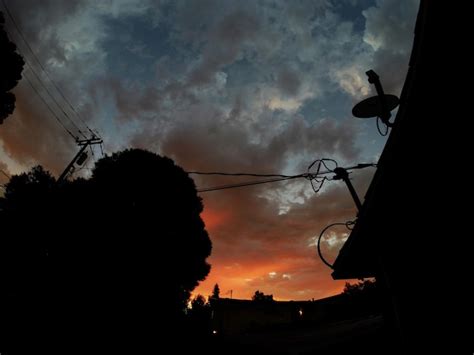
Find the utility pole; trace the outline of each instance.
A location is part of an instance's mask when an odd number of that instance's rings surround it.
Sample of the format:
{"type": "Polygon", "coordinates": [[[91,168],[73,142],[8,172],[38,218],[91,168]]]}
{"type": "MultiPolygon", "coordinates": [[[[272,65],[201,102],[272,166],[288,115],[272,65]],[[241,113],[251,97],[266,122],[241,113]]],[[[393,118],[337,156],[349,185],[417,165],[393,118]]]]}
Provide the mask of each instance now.
{"type": "Polygon", "coordinates": [[[82,165],[87,157],[87,153],[85,151],[88,147],[94,145],[103,143],[102,139],[95,136],[91,137],[91,138],[83,140],[77,140],[77,144],[81,147],[77,154],[74,157],[57,180],[57,185],[63,182],[69,174],[75,163],[82,165]]]}

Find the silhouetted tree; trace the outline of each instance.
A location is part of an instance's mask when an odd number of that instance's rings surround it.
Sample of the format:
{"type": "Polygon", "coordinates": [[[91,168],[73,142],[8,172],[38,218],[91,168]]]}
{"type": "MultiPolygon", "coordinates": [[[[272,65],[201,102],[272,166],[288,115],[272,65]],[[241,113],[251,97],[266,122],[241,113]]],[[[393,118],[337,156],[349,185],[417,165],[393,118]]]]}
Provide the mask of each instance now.
{"type": "Polygon", "coordinates": [[[213,299],[219,299],[220,297],[220,290],[218,284],[216,283],[213,289],[211,297],[213,299]]]}
{"type": "Polygon", "coordinates": [[[353,306],[353,312],[355,315],[359,315],[380,313],[382,310],[382,301],[380,291],[375,280],[369,280],[360,281],[354,285],[346,282],[343,293],[347,298],[348,302],[353,306]]]}
{"type": "Polygon", "coordinates": [[[266,295],[258,290],[257,290],[253,296],[252,297],[252,301],[259,302],[273,302],[273,295],[266,295]]]}
{"type": "Polygon", "coordinates": [[[52,192],[54,187],[55,179],[41,167],[37,166],[27,173],[12,177],[6,186],[3,208],[0,212],[0,224],[2,228],[0,235],[0,305],[1,318],[0,327],[0,340],[1,352],[17,354],[28,353],[27,344],[39,341],[45,333],[41,333],[41,329],[45,329],[52,315],[47,311],[50,307],[52,283],[48,254],[51,246],[51,231],[58,227],[52,223],[53,219],[51,206],[52,192]],[[28,337],[28,341],[23,340],[28,337]]]}
{"type": "Polygon", "coordinates": [[[0,124],[2,124],[5,118],[13,112],[15,107],[15,98],[14,94],[10,92],[18,83],[21,78],[21,73],[25,64],[23,59],[16,51],[16,45],[10,41],[4,27],[5,23],[3,13],[0,11],[0,51],[1,55],[0,64],[0,124]]]}
{"type": "Polygon", "coordinates": [[[126,266],[137,272],[129,276],[131,284],[147,285],[143,290],[145,294],[153,295],[166,304],[169,312],[181,313],[186,307],[191,292],[209,273],[210,267],[205,260],[211,253],[211,244],[200,215],[203,208],[201,200],[197,195],[193,180],[170,159],[142,150],[135,149],[116,153],[97,162],[90,180],[93,185],[94,198],[100,205],[100,211],[106,211],[114,215],[114,223],[103,224],[105,233],[112,231],[126,235],[121,238],[114,237],[113,242],[118,248],[120,253],[125,252],[130,263],[126,266]],[[159,282],[163,285],[162,289],[155,284],[159,282]],[[158,292],[151,292],[151,288],[158,292]]]}
{"type": "Polygon", "coordinates": [[[191,304],[191,308],[188,313],[189,323],[191,330],[188,335],[194,338],[201,338],[201,342],[204,339],[202,338],[211,335],[211,313],[212,311],[210,303],[207,303],[205,297],[201,295],[197,295],[192,299],[191,304]]]}
{"type": "Polygon", "coordinates": [[[206,306],[206,302],[205,297],[199,294],[191,301],[191,308],[193,312],[201,310],[206,306]]]}
{"type": "Polygon", "coordinates": [[[12,176],[5,189],[5,199],[8,201],[10,210],[21,209],[40,208],[51,196],[52,189],[55,184],[55,180],[49,172],[45,171],[42,166],[35,166],[28,172],[12,176]]]}
{"type": "Polygon", "coordinates": [[[366,293],[367,294],[373,292],[375,292],[376,288],[376,282],[372,280],[363,280],[355,284],[351,284],[347,282],[346,281],[345,286],[343,290],[343,294],[350,295],[357,295],[366,293]]]}
{"type": "Polygon", "coordinates": [[[170,159],[143,150],[133,149],[113,154],[98,161],[89,180],[82,179],[57,185],[51,176],[39,167],[26,174],[13,177],[6,188],[4,207],[0,214],[0,222],[3,228],[0,238],[0,281],[5,291],[0,293],[1,306],[9,308],[10,316],[0,323],[0,337],[4,337],[12,344],[42,344],[53,348],[41,350],[50,353],[61,352],[58,344],[48,343],[47,339],[71,345],[66,352],[85,352],[93,346],[95,350],[110,353],[118,349],[139,352],[138,346],[147,347],[163,343],[172,334],[179,333],[190,291],[209,274],[210,267],[206,260],[211,251],[211,243],[200,216],[203,207],[192,179],[170,159]]]}

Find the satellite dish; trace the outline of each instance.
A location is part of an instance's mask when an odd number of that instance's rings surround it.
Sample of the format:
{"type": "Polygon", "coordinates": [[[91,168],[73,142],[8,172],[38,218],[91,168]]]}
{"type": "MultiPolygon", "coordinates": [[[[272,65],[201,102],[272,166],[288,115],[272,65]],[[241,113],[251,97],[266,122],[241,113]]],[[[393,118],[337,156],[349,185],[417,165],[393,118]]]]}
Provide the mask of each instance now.
{"type": "MultiPolygon", "coordinates": [[[[363,118],[382,117],[383,115],[382,103],[379,96],[374,96],[366,99],[356,104],[352,110],[352,114],[356,117],[363,118]]],[[[389,113],[399,105],[399,100],[397,96],[389,94],[384,94],[386,109],[389,113]]]]}

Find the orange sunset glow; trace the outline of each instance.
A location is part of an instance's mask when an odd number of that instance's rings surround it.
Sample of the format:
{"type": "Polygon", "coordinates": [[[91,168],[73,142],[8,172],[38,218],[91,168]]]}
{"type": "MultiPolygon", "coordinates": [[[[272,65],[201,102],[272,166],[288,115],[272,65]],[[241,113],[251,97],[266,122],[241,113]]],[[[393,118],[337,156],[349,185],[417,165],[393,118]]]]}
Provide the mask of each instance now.
{"type": "MultiPolygon", "coordinates": [[[[261,202],[257,200],[250,203],[245,214],[230,206],[237,206],[237,199],[245,200],[246,191],[231,194],[229,207],[219,207],[221,202],[216,201],[216,196],[207,195],[204,199],[205,207],[201,216],[206,224],[206,228],[213,242],[213,252],[208,261],[211,265],[211,271],[206,280],[195,289],[193,294],[209,296],[215,284],[219,284],[222,297],[231,297],[242,299],[250,299],[257,289],[279,300],[307,300],[327,297],[342,292],[345,282],[332,280],[329,269],[321,263],[317,255],[315,246],[311,244],[311,237],[306,239],[305,235],[309,235],[306,230],[299,236],[294,234],[296,230],[308,228],[307,223],[282,216],[274,222],[265,220],[266,216],[261,211],[253,209],[261,202]],[[246,230],[249,219],[258,220],[260,224],[257,232],[253,226],[246,230]]],[[[302,209],[296,213],[302,218],[311,211],[302,209]]],[[[336,195],[339,192],[343,198],[344,192],[337,189],[329,193],[336,195]]],[[[318,228],[316,223],[314,229],[316,234],[318,228]]],[[[347,200],[348,208],[351,201],[347,200]]]]}

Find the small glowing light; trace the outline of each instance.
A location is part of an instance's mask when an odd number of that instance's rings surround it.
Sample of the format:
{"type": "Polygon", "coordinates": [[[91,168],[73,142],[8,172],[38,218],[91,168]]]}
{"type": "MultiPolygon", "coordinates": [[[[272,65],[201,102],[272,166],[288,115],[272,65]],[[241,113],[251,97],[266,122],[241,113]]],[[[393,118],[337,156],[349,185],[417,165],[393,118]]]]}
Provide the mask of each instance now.
{"type": "Polygon", "coordinates": [[[301,308],[298,312],[301,317],[303,314],[303,312],[301,308]]]}
{"type": "Polygon", "coordinates": [[[217,331],[215,330],[212,331],[213,334],[217,334],[217,331]]]}

